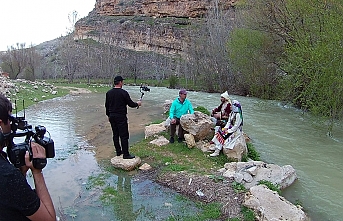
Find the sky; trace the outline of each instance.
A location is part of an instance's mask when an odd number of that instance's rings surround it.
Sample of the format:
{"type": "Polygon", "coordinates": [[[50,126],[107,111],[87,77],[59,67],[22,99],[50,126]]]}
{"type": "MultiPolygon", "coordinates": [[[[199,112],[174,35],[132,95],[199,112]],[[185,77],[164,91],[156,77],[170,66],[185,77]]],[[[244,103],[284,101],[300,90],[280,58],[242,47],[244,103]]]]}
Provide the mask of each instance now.
{"type": "Polygon", "coordinates": [[[65,36],[67,34],[67,30],[71,27],[71,23],[69,22],[68,15],[75,11],[77,12],[77,19],[87,16],[89,12],[93,10],[95,6],[96,0],[0,0],[0,51],[6,51],[9,46],[16,46],[17,43],[25,43],[26,46],[33,45],[37,45],[46,41],[52,40],[61,36],[65,36]]]}

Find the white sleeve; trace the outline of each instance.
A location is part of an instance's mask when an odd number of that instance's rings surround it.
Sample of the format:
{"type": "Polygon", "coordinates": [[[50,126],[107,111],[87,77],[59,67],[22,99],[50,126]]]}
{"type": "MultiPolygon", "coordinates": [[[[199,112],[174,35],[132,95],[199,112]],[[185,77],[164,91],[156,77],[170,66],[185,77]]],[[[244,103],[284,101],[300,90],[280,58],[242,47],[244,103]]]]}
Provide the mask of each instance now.
{"type": "Polygon", "coordinates": [[[233,133],[238,129],[242,122],[242,120],[239,113],[236,113],[235,116],[235,124],[231,127],[233,128],[228,129],[228,133],[233,133]]]}

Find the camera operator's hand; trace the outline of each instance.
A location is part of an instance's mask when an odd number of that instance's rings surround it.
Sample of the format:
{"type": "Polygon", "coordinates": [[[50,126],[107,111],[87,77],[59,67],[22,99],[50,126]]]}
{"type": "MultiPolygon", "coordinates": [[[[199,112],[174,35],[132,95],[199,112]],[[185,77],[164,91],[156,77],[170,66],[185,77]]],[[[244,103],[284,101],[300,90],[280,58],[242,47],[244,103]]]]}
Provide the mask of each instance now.
{"type": "MultiPolygon", "coordinates": [[[[46,157],[45,149],[40,145],[34,142],[31,142],[31,146],[33,157],[34,158],[45,159],[46,157]]],[[[34,172],[40,173],[41,171],[41,169],[38,169],[34,168],[33,163],[33,161],[30,161],[30,159],[28,151],[27,150],[25,157],[25,163],[27,167],[31,169],[32,173],[36,173],[34,172]]]]}

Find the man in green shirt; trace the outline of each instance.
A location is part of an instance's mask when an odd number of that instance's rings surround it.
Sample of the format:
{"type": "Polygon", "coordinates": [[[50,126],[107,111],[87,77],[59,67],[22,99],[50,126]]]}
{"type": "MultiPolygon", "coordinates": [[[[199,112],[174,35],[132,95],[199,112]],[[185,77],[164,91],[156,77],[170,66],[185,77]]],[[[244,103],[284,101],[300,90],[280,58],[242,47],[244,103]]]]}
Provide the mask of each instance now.
{"type": "Polygon", "coordinates": [[[169,116],[171,120],[170,125],[170,138],[169,142],[174,144],[174,138],[176,130],[176,126],[179,125],[178,134],[178,141],[179,143],[183,141],[184,139],[184,135],[185,131],[180,124],[180,119],[182,115],[187,114],[193,114],[194,110],[190,101],[186,98],[187,96],[187,92],[184,88],[179,91],[179,97],[174,100],[171,105],[169,116]]]}

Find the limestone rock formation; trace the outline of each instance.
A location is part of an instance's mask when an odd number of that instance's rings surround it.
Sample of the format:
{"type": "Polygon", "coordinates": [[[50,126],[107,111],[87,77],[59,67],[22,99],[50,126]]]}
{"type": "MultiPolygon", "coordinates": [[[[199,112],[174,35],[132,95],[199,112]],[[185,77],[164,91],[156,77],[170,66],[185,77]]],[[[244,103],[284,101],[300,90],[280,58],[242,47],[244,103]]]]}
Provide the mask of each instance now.
{"type": "Polygon", "coordinates": [[[196,111],[195,110],[194,114],[187,114],[183,115],[180,119],[180,123],[183,128],[188,132],[194,136],[195,141],[203,140],[203,139],[207,137],[214,125],[210,117],[202,112],[196,111]]]}
{"type": "Polygon", "coordinates": [[[270,190],[264,185],[259,185],[251,188],[245,196],[245,200],[243,205],[254,210],[257,215],[257,219],[263,221],[284,220],[301,221],[305,221],[309,220],[305,213],[299,208],[288,201],[283,197],[278,195],[277,193],[270,190]]]}
{"type": "Polygon", "coordinates": [[[222,172],[224,177],[234,177],[235,181],[244,185],[246,189],[248,189],[254,186],[258,185],[259,181],[263,180],[268,181],[278,186],[283,189],[291,185],[297,178],[296,172],[294,168],[290,165],[280,166],[273,164],[268,164],[264,162],[260,161],[250,161],[248,162],[238,162],[226,163],[223,167],[227,170],[222,172]]]}
{"type": "Polygon", "coordinates": [[[123,158],[122,154],[121,156],[116,156],[111,159],[111,163],[115,168],[119,168],[127,171],[131,171],[138,167],[141,163],[141,158],[136,156],[135,158],[131,159],[123,159],[123,158]]]}
{"type": "Polygon", "coordinates": [[[248,152],[245,138],[242,133],[239,137],[235,142],[233,149],[223,148],[223,153],[230,159],[236,160],[237,161],[241,161],[244,154],[248,154],[246,153],[248,152]]]}
{"type": "Polygon", "coordinates": [[[203,0],[196,0],[167,1],[161,0],[157,1],[145,0],[126,1],[112,0],[97,0],[94,10],[86,17],[79,20],[75,25],[74,40],[87,39],[92,39],[99,42],[115,45],[123,48],[138,51],[152,51],[160,54],[173,55],[177,54],[184,55],[191,38],[196,32],[190,33],[189,30],[192,30],[214,5],[218,2],[218,7],[225,9],[229,8],[238,0],[231,0],[227,1],[221,0],[217,1],[211,0],[207,1],[203,0]]]}
{"type": "Polygon", "coordinates": [[[163,136],[159,136],[159,137],[149,142],[152,144],[154,144],[158,146],[163,146],[169,144],[169,140],[168,140],[163,136]]]}
{"type": "MultiPolygon", "coordinates": [[[[214,1],[198,0],[185,0],[173,1],[159,0],[155,1],[149,0],[137,0],[128,2],[117,0],[97,0],[95,7],[96,10],[99,15],[122,16],[143,15],[153,17],[183,17],[187,18],[189,17],[194,18],[199,17],[203,17],[210,8],[214,6],[214,1]]],[[[225,9],[233,5],[237,0],[231,0],[227,1],[221,0],[218,2],[219,6],[225,9]]]]}
{"type": "Polygon", "coordinates": [[[185,134],[184,136],[186,144],[187,144],[188,148],[194,148],[196,145],[194,138],[195,137],[191,134],[185,134]]]}
{"type": "Polygon", "coordinates": [[[165,123],[166,122],[163,122],[159,124],[152,124],[145,127],[145,139],[151,136],[159,133],[166,130],[165,123]]]}

